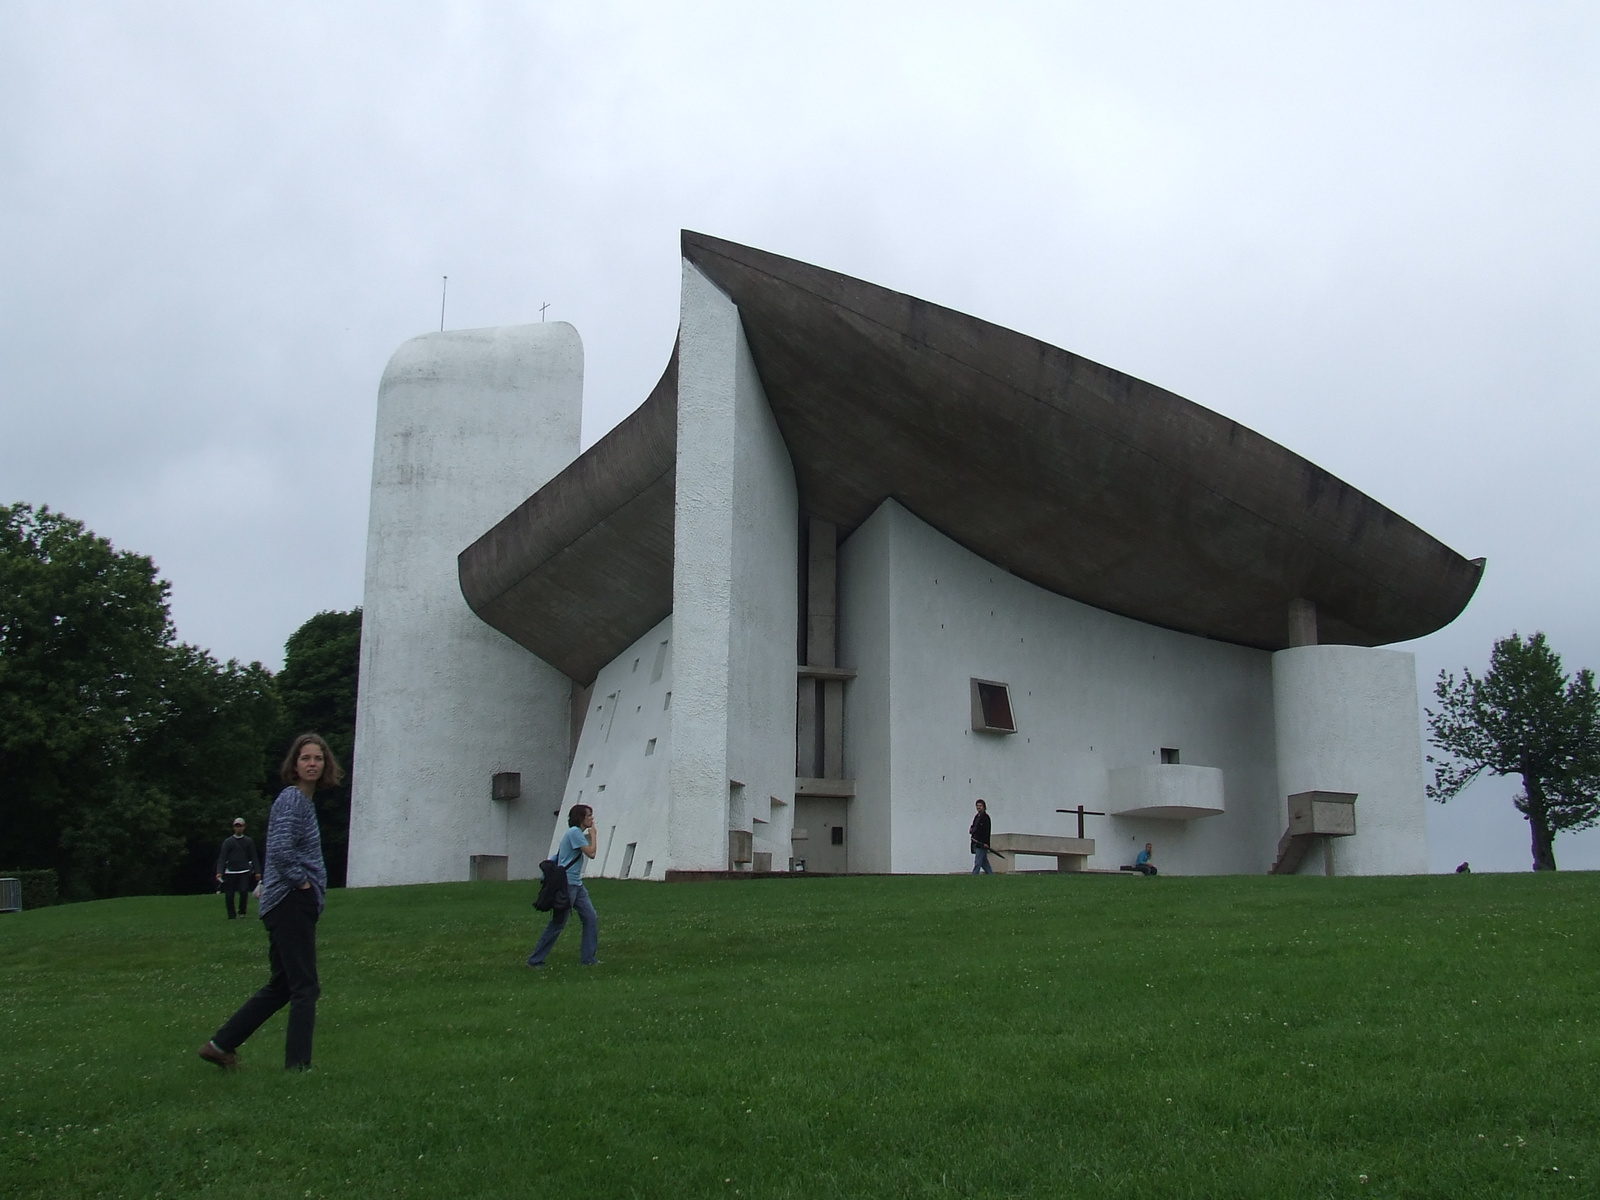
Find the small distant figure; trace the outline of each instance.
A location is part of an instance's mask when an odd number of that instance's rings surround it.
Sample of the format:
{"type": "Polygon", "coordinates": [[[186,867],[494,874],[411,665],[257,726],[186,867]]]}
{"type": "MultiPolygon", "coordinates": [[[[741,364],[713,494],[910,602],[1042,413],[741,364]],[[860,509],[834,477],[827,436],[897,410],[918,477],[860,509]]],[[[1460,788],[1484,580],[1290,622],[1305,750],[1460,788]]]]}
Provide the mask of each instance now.
{"type": "Polygon", "coordinates": [[[975,801],[976,812],[969,830],[970,846],[975,859],[971,874],[994,873],[988,858],[991,836],[991,821],[987,812],[985,800],[980,798],[975,801]]]}
{"type": "Polygon", "coordinates": [[[238,896],[237,916],[248,916],[248,897],[261,880],[261,866],[255,843],[245,833],[245,820],[240,816],[234,820],[232,833],[221,845],[216,866],[216,878],[226,898],[227,918],[232,921],[236,918],[234,896],[238,896]]]}
{"type": "Polygon", "coordinates": [[[1133,864],[1129,865],[1123,865],[1120,869],[1124,871],[1137,872],[1148,877],[1158,875],[1158,870],[1152,862],[1153,844],[1147,842],[1143,850],[1138,853],[1133,864]]]}
{"type": "Polygon", "coordinates": [[[1455,874],[1467,874],[1471,873],[1470,863],[1465,861],[1464,861],[1455,868],[1455,874]]]}

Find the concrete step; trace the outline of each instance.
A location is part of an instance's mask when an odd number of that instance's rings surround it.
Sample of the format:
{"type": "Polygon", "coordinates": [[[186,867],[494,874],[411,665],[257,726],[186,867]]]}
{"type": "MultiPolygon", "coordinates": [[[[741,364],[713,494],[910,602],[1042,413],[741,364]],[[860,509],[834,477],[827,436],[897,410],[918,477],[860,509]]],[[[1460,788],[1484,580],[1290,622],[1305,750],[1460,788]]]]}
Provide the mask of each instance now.
{"type": "Polygon", "coordinates": [[[1297,833],[1291,829],[1285,832],[1279,843],[1276,861],[1269,869],[1269,874],[1292,875],[1297,871],[1311,847],[1321,835],[1297,833]]]}

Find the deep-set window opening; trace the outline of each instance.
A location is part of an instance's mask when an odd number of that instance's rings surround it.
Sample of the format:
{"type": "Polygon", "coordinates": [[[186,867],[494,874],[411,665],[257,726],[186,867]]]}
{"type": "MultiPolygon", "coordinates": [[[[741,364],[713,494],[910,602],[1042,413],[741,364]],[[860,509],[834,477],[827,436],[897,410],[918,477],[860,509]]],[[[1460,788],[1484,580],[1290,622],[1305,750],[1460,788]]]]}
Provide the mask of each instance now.
{"type": "Polygon", "coordinates": [[[1016,733],[1016,725],[1011,704],[1008,685],[1001,681],[971,679],[973,730],[983,732],[1016,733]]]}

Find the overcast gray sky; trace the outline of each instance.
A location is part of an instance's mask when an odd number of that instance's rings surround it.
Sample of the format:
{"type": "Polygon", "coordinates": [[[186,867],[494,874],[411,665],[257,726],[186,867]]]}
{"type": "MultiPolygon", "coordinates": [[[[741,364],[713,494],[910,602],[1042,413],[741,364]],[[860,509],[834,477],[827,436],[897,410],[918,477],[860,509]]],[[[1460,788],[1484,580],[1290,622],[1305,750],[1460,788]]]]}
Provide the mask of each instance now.
{"type": "MultiPolygon", "coordinates": [[[[440,276],[450,275],[449,327],[537,321],[541,302],[580,330],[586,347],[585,445],[641,401],[666,360],[676,324],[679,228],[694,228],[842,271],[1006,325],[1162,385],[1266,433],[1489,566],[1478,596],[1453,627],[1414,644],[1424,696],[1440,667],[1483,666],[1493,637],[1544,629],[1571,666],[1600,665],[1600,537],[1592,520],[1600,373],[1600,6],[1589,3],[921,3],[207,4],[0,2],[0,412],[0,498],[52,505],[155,560],[171,583],[179,635],[222,656],[280,664],[284,638],[312,612],[360,603],[375,390],[385,359],[404,338],[438,326],[440,276]]],[[[1434,868],[1527,869],[1529,839],[1500,782],[1430,813],[1434,868]]],[[[1600,830],[1557,839],[1562,866],[1600,867],[1600,830]]]]}

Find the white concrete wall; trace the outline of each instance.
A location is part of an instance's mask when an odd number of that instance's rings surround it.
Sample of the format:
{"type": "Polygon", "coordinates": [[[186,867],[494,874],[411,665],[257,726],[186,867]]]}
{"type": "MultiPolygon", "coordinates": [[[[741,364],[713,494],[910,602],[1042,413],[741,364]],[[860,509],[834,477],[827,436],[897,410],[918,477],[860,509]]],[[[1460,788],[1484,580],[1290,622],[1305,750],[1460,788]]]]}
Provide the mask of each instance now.
{"type": "Polygon", "coordinates": [[[729,823],[758,832],[756,849],[773,852],[775,866],[786,865],[792,806],[770,804],[793,797],[797,599],[798,496],[791,461],[765,397],[734,303],[685,261],[680,312],[674,586],[674,682],[669,865],[689,869],[726,869],[729,823]],[[729,792],[733,783],[743,784],[743,812],[730,813],[729,792]],[[765,830],[755,826],[756,817],[769,817],[765,830]]]}
{"type": "Polygon", "coordinates": [[[844,685],[844,774],[856,780],[856,796],[848,803],[847,858],[849,868],[856,872],[887,873],[894,869],[890,854],[895,813],[890,799],[894,795],[892,719],[897,710],[893,702],[898,659],[893,651],[893,562],[899,506],[883,506],[839,546],[838,557],[839,619],[839,662],[857,668],[857,678],[844,685]]]}
{"type": "Polygon", "coordinates": [[[566,777],[570,686],[566,677],[478,619],[460,595],[456,555],[569,463],[579,452],[583,354],[578,332],[564,322],[424,335],[401,345],[384,372],[379,392],[368,542],[349,863],[351,886],[467,879],[470,854],[507,854],[513,878],[536,874],[566,777]],[[491,775],[503,769],[522,773],[522,799],[507,804],[491,800],[491,775]]]}
{"type": "Polygon", "coordinates": [[[668,787],[671,756],[672,618],[668,617],[600,671],[597,676],[557,817],[545,853],[552,853],[567,828],[566,814],[574,803],[586,803],[594,808],[599,841],[596,858],[586,868],[586,876],[622,877],[628,843],[636,847],[629,878],[663,878],[668,858],[668,787]]]}
{"type": "MultiPolygon", "coordinates": [[[[1317,790],[1355,793],[1356,835],[1329,841],[1335,874],[1394,874],[1427,872],[1426,812],[1414,657],[1408,652],[1338,645],[1292,647],[1271,656],[1281,795],[1317,790]]],[[[1321,853],[1309,854],[1301,872],[1322,873],[1326,865],[1321,853]]]]}
{"type": "Polygon", "coordinates": [[[977,796],[987,799],[996,832],[1075,835],[1077,821],[1053,810],[1078,805],[1105,810],[1111,770],[1157,763],[1160,747],[1178,747],[1183,763],[1222,769],[1226,813],[1189,821],[1090,817],[1086,832],[1098,842],[1091,868],[1128,863],[1145,840],[1155,842],[1157,865],[1169,873],[1266,872],[1283,829],[1284,803],[1276,785],[1272,666],[1268,653],[1165,630],[1071,601],[1015,578],[948,539],[889,500],[845,542],[841,552],[841,646],[843,663],[859,671],[846,696],[846,770],[858,780],[852,818],[851,869],[936,872],[970,870],[966,832],[977,796]],[[971,731],[969,679],[975,677],[1009,683],[1019,733],[1001,736],[971,731]]]}

